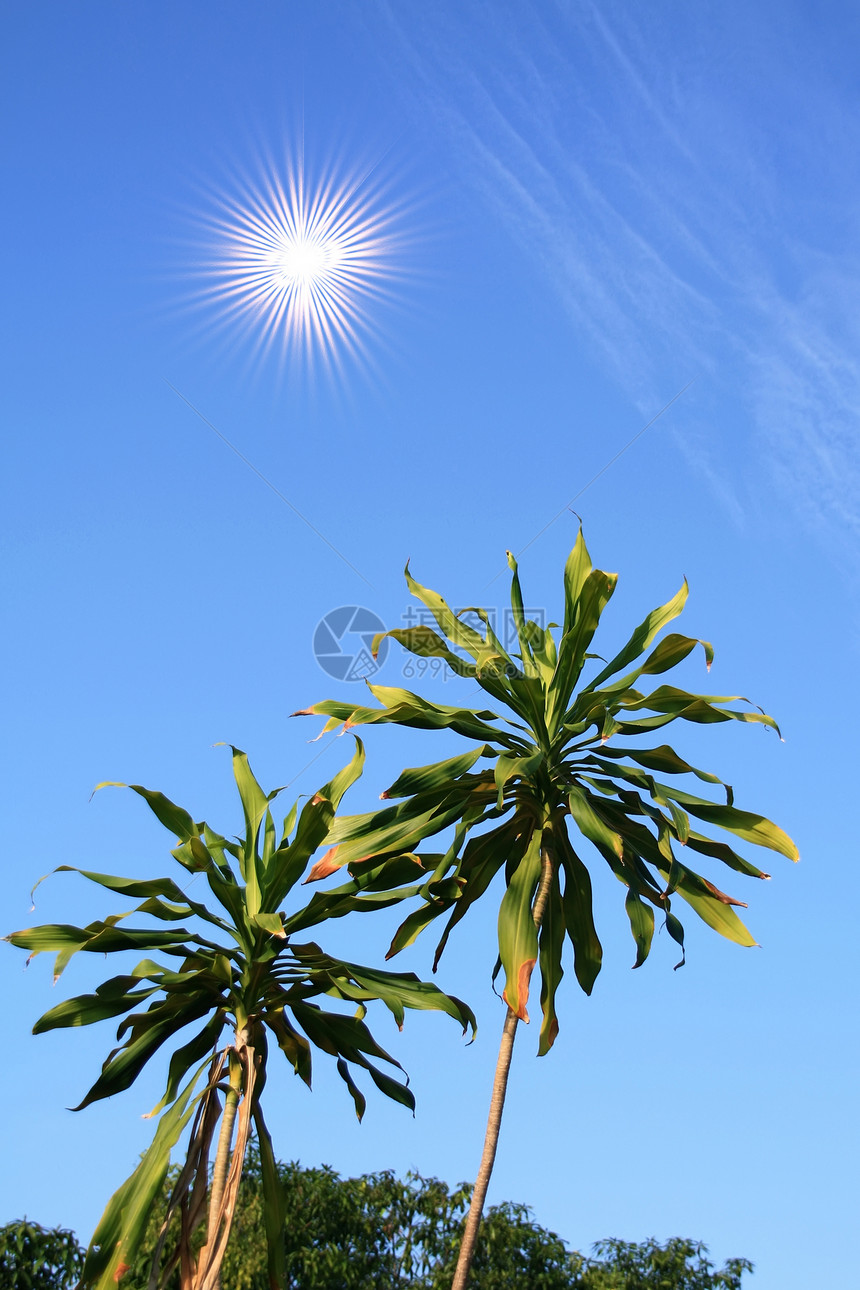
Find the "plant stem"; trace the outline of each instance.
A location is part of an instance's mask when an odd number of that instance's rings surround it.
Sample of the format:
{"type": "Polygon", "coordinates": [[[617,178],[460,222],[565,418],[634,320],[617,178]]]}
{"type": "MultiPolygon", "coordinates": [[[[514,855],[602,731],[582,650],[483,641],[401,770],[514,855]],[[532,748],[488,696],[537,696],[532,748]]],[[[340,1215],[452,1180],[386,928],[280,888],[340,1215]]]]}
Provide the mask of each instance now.
{"type": "Polygon", "coordinates": [[[209,1208],[206,1246],[214,1246],[218,1238],[217,1225],[228,1172],[233,1132],[239,1100],[239,1086],[241,1082],[241,1065],[230,1052],[230,1085],[225,1097],[225,1102],[213,1173],[209,1208]]]}
{"type": "MultiPolygon", "coordinates": [[[[496,1067],[481,1162],[472,1195],[452,1284],[451,1290],[465,1290],[476,1245],[483,1208],[495,1160],[513,1050],[519,1018],[509,1006],[504,1024],[496,1067]]],[[[553,863],[548,851],[543,848],[541,875],[532,912],[535,927],[540,932],[553,877],[553,863]]]]}

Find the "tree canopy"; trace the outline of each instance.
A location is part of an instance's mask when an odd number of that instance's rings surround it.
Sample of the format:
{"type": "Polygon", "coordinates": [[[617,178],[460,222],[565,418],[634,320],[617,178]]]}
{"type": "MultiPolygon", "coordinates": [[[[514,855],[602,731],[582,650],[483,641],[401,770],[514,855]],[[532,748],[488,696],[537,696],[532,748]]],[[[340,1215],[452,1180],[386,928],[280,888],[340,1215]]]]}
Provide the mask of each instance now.
{"type": "Polygon", "coordinates": [[[84,1254],[72,1231],[62,1228],[47,1229],[25,1218],[0,1226],[0,1290],[70,1290],[77,1282],[83,1266],[84,1254]]]}
{"type": "MultiPolygon", "coordinates": [[[[391,1170],[347,1179],[328,1167],[304,1168],[296,1163],[277,1163],[285,1217],[283,1233],[287,1288],[298,1290],[449,1290],[472,1188],[411,1174],[400,1180],[391,1170]]],[[[705,1244],[676,1237],[662,1244],[654,1240],[636,1243],[613,1239],[601,1243],[590,1258],[570,1249],[560,1236],[537,1223],[526,1205],[507,1202],[491,1207],[485,1215],[471,1272],[471,1284],[478,1290],[511,1290],[518,1285],[533,1290],[741,1290],[743,1273],[753,1267],[746,1259],[731,1259],[719,1270],[710,1262],[705,1244]]],[[[269,1290],[264,1220],[263,1180],[259,1156],[253,1147],[248,1157],[233,1226],[222,1267],[223,1290],[269,1290]]],[[[155,1210],[137,1263],[122,1280],[123,1290],[147,1290],[151,1253],[158,1238],[159,1222],[155,1210]]],[[[176,1273],[166,1290],[174,1290],[179,1280],[176,1273]]]]}

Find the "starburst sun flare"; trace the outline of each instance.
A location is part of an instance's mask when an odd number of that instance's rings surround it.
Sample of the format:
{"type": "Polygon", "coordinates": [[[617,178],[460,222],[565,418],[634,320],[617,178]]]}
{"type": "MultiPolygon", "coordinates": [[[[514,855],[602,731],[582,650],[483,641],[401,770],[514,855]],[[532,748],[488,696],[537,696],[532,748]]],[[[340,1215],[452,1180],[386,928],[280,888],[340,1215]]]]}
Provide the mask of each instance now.
{"type": "Polygon", "coordinates": [[[375,165],[363,173],[332,166],[317,179],[308,175],[303,158],[296,164],[262,164],[254,179],[241,178],[228,193],[218,193],[212,213],[197,216],[210,233],[210,255],[197,271],[202,283],[196,301],[217,307],[216,324],[251,333],[259,358],[275,350],[281,359],[340,368],[346,358],[368,362],[368,341],[380,331],[380,305],[394,299],[397,280],[403,278],[402,253],[405,241],[402,219],[406,203],[393,200],[375,165]]]}

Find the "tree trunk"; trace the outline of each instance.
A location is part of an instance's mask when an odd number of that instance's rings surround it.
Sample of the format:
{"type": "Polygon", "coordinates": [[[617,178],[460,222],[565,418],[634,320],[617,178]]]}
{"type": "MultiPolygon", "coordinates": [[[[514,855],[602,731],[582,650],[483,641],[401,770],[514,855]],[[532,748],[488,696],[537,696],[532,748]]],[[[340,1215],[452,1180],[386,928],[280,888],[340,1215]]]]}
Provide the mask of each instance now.
{"type": "MultiPolygon", "coordinates": [[[[225,1096],[225,1102],[213,1172],[208,1217],[206,1247],[214,1246],[218,1238],[218,1216],[221,1208],[230,1162],[232,1140],[239,1099],[239,1085],[241,1081],[241,1065],[236,1063],[231,1051],[230,1064],[230,1086],[225,1096]]],[[[220,1287],[220,1275],[216,1284],[220,1287]]]]}
{"type": "MultiPolygon", "coordinates": [[[[509,1007],[503,1029],[496,1067],[482,1157],[471,1200],[452,1284],[451,1290],[465,1290],[474,1253],[485,1200],[495,1160],[515,1037],[519,1018],[509,1007]]],[[[532,911],[534,923],[539,932],[543,920],[553,875],[552,860],[545,848],[542,853],[541,877],[532,911]]]]}

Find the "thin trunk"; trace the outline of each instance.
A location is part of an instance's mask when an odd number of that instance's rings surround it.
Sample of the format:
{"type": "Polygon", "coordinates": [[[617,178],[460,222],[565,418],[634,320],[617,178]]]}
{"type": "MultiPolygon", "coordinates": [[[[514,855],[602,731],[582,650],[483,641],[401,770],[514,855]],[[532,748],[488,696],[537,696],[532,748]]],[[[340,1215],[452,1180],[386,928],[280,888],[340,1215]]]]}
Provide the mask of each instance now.
{"type": "Polygon", "coordinates": [[[211,1242],[215,1235],[214,1229],[223,1196],[229,1166],[233,1132],[239,1101],[239,1092],[235,1087],[231,1086],[227,1092],[213,1173],[209,1209],[207,1240],[211,1242]]]}
{"type": "MultiPolygon", "coordinates": [[[[476,1245],[481,1218],[495,1159],[515,1038],[519,1019],[509,1007],[503,1029],[497,1062],[481,1161],[471,1200],[452,1284],[451,1290],[465,1290],[476,1245]]],[[[540,931],[549,895],[553,874],[552,860],[545,848],[542,853],[541,876],[532,912],[535,926],[540,931]]]]}
{"type": "Polygon", "coordinates": [[[249,1041],[248,1031],[237,1031],[235,1048],[231,1054],[230,1092],[226,1103],[214,1173],[206,1242],[198,1256],[193,1290],[220,1290],[220,1270],[233,1222],[250,1134],[260,1056],[249,1041]],[[234,1122],[236,1126],[236,1139],[230,1159],[230,1144],[234,1122]]]}
{"type": "MultiPolygon", "coordinates": [[[[218,1238],[219,1218],[229,1166],[233,1133],[239,1101],[239,1088],[241,1081],[241,1065],[236,1062],[231,1051],[230,1060],[230,1085],[225,1097],[225,1102],[213,1173],[209,1206],[207,1233],[205,1248],[214,1246],[218,1238]]],[[[216,1284],[220,1288],[220,1276],[216,1284]]]]}
{"type": "Polygon", "coordinates": [[[190,1253],[190,1236],[205,1213],[209,1157],[211,1141],[221,1113],[221,1105],[216,1090],[226,1057],[224,1052],[214,1057],[210,1068],[207,1087],[195,1115],[185,1163],[173,1188],[152,1263],[147,1290],[159,1290],[159,1286],[167,1284],[175,1267],[180,1264],[180,1288],[187,1290],[193,1283],[193,1268],[190,1253]],[[172,1218],[179,1211],[179,1238],[165,1265],[161,1267],[161,1259],[172,1218]]]}

